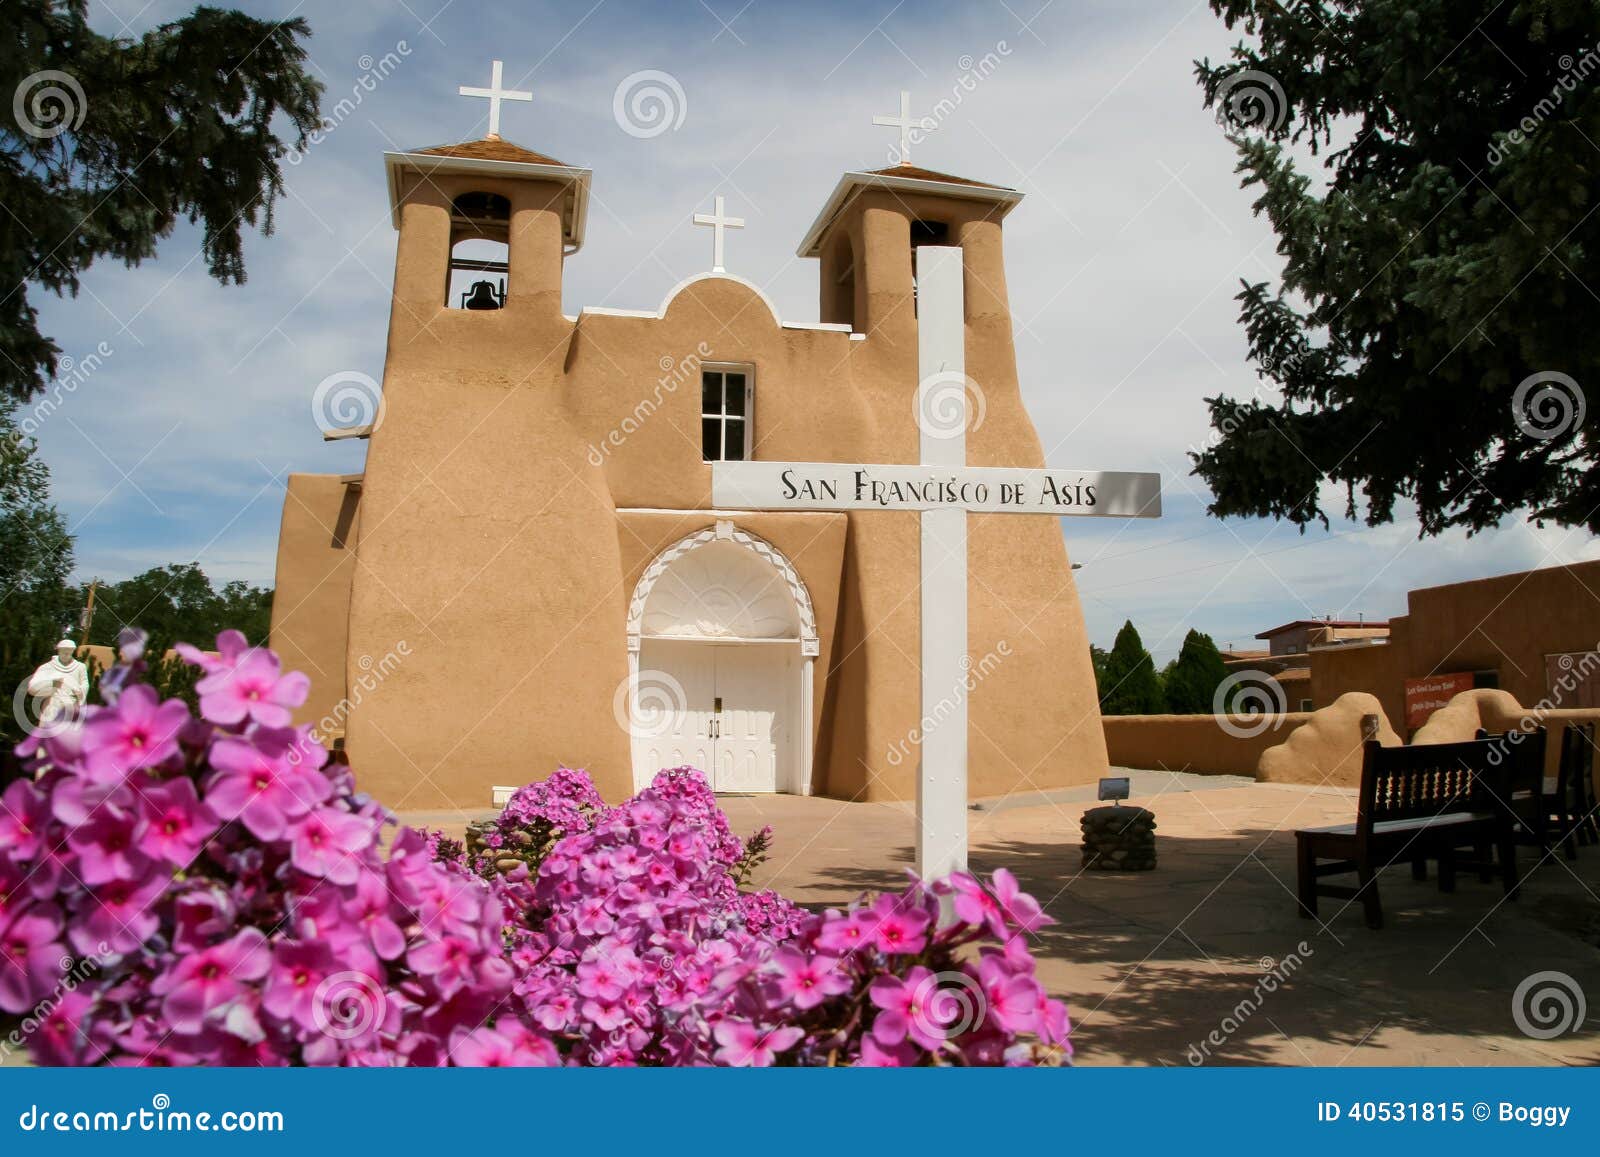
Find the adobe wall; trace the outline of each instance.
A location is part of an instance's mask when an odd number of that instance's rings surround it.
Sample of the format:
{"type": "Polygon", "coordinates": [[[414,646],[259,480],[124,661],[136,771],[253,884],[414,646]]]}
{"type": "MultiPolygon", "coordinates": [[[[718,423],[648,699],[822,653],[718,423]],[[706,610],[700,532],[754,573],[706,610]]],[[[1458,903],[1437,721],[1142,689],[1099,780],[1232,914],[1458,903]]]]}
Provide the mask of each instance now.
{"type": "Polygon", "coordinates": [[[1110,763],[1118,767],[1203,773],[1254,776],[1261,755],[1310,718],[1309,713],[1287,713],[1276,716],[1277,726],[1263,725],[1259,716],[1229,716],[1234,733],[1224,729],[1219,718],[1212,715],[1138,715],[1101,717],[1110,763]]]}
{"type": "Polygon", "coordinates": [[[291,474],[288,479],[278,546],[268,645],[278,652],[286,670],[303,670],[312,680],[306,704],[294,714],[296,723],[317,723],[330,718],[344,719],[339,704],[346,698],[348,632],[351,577],[354,569],[361,489],[338,475],[291,474]]]}
{"type": "Polygon", "coordinates": [[[1391,719],[1404,726],[1404,679],[1454,671],[1497,670],[1500,688],[1522,703],[1537,703],[1551,693],[1546,685],[1545,655],[1600,648],[1600,560],[1411,591],[1408,597],[1408,615],[1391,620],[1391,640],[1386,646],[1314,653],[1312,666],[1314,700],[1320,704],[1348,690],[1377,693],[1391,719]]]}
{"type": "MultiPolygon", "coordinates": [[[[692,357],[756,363],[755,438],[758,458],[915,462],[919,445],[914,409],[917,375],[908,212],[946,219],[967,253],[967,370],[983,389],[983,422],[968,435],[970,462],[1042,466],[1043,452],[1018,392],[997,222],[985,217],[991,206],[870,194],[839,220],[859,240],[855,306],[869,327],[863,341],[842,330],[782,327],[754,287],[723,276],[690,281],[656,318],[587,311],[574,321],[560,316],[560,190],[544,183],[437,178],[410,190],[403,205],[384,387],[386,414],[369,441],[347,652],[381,654],[405,639],[412,653],[351,716],[346,739],[361,785],[391,806],[418,809],[486,806],[491,786],[537,779],[564,760],[584,759],[608,799],[624,796],[632,783],[628,738],[613,716],[613,694],[626,675],[625,608],[648,546],[630,540],[618,508],[710,507],[710,469],[700,456],[698,373],[684,387],[658,388],[667,368],[692,357]],[[443,307],[451,196],[468,191],[501,192],[512,201],[508,305],[501,311],[467,312],[443,307]],[[617,443],[609,436],[649,398],[649,412],[617,443]]],[[[1081,612],[1058,520],[984,515],[969,521],[969,650],[980,656],[1005,643],[1011,652],[970,692],[972,796],[1088,782],[1105,773],[1106,755],[1081,612]]],[[[913,799],[916,761],[887,759],[919,725],[918,516],[907,512],[847,515],[839,580],[820,581],[832,623],[831,658],[819,688],[818,782],[847,799],[913,799]]],[[[734,515],[735,523],[775,542],[791,534],[792,516],[734,515]]]]}
{"type": "Polygon", "coordinates": [[[1356,787],[1361,783],[1362,751],[1366,736],[1362,720],[1374,714],[1378,720],[1378,739],[1385,747],[1403,744],[1403,738],[1393,729],[1377,697],[1361,692],[1349,692],[1333,703],[1312,713],[1302,726],[1296,729],[1281,743],[1264,752],[1257,769],[1257,778],[1263,782],[1290,783],[1313,786],[1356,787]]]}
{"type": "Polygon", "coordinates": [[[1372,693],[1379,701],[1386,717],[1398,727],[1404,728],[1405,712],[1404,681],[1413,672],[1405,632],[1405,617],[1392,620],[1390,641],[1386,644],[1360,646],[1316,652],[1310,659],[1311,692],[1314,705],[1329,705],[1348,692],[1372,693]]]}
{"type": "Polygon", "coordinates": [[[1446,743],[1472,740],[1480,728],[1490,732],[1527,731],[1543,725],[1548,731],[1545,754],[1546,774],[1553,776],[1558,768],[1563,732],[1568,724],[1589,723],[1600,724],[1600,709],[1527,708],[1508,692],[1492,689],[1473,689],[1454,696],[1446,706],[1433,714],[1413,738],[1413,743],[1446,743]]]}
{"type": "Polygon", "coordinates": [[[1501,687],[1522,704],[1536,703],[1547,695],[1544,655],[1555,652],[1600,649],[1600,560],[1415,591],[1409,595],[1409,644],[1412,661],[1429,665],[1410,674],[1458,670],[1497,669],[1501,687]]]}

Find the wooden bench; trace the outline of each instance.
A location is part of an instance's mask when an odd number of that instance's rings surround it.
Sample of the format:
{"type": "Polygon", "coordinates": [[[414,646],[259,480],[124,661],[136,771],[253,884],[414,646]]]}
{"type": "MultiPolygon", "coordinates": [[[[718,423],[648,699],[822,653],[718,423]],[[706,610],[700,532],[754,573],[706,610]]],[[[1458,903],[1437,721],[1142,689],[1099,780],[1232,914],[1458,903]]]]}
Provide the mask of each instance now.
{"type": "Polygon", "coordinates": [[[1576,859],[1578,845],[1600,843],[1600,819],[1596,816],[1597,806],[1594,784],[1594,724],[1567,724],[1562,734],[1562,743],[1557,776],[1545,781],[1546,821],[1556,844],[1564,846],[1568,859],[1576,859]]]}
{"type": "Polygon", "coordinates": [[[1395,863],[1411,861],[1415,878],[1425,878],[1427,858],[1440,860],[1440,890],[1453,891],[1457,849],[1497,850],[1506,891],[1514,897],[1517,887],[1514,826],[1506,807],[1495,802],[1508,797],[1506,768],[1522,761],[1493,758],[1494,740],[1478,740],[1460,743],[1386,747],[1370,739],[1365,743],[1355,822],[1297,831],[1298,904],[1301,917],[1316,918],[1319,896],[1361,900],[1368,925],[1376,930],[1384,925],[1376,873],[1395,863]],[[1325,876],[1355,873],[1357,886],[1321,883],[1325,876]]]}

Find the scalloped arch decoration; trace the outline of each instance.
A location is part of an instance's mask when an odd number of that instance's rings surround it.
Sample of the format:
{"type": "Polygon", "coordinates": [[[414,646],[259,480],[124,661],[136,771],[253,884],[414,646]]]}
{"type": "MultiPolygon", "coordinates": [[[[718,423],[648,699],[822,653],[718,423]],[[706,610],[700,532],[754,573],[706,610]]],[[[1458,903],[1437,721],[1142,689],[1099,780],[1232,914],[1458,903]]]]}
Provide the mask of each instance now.
{"type": "Polygon", "coordinates": [[[629,651],[638,652],[643,636],[704,639],[731,638],[798,638],[805,657],[819,654],[814,610],[808,591],[789,559],[772,544],[721,519],[715,525],[682,538],[656,557],[641,577],[630,600],[626,626],[629,651]],[[732,553],[734,548],[749,553],[746,559],[732,553]]]}

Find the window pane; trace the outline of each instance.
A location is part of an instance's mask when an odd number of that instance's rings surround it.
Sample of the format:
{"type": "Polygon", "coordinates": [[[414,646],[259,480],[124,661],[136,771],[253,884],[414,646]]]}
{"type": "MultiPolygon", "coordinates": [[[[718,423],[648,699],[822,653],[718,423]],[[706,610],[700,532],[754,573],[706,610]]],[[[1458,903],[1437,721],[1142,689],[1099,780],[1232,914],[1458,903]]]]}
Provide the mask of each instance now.
{"type": "Polygon", "coordinates": [[[722,414],[721,397],[721,382],[722,374],[715,371],[703,371],[702,378],[702,414],[722,414]]]}
{"type": "Polygon", "coordinates": [[[703,448],[703,458],[707,461],[718,461],[721,457],[719,450],[719,439],[721,432],[721,420],[714,418],[702,420],[703,448]]]}
{"type": "Polygon", "coordinates": [[[724,412],[730,415],[744,416],[745,390],[745,375],[741,373],[728,373],[724,375],[725,385],[726,408],[724,412]]]}
{"type": "Polygon", "coordinates": [[[744,460],[745,455],[745,422],[741,419],[728,419],[725,424],[725,460],[734,461],[744,460]]]}

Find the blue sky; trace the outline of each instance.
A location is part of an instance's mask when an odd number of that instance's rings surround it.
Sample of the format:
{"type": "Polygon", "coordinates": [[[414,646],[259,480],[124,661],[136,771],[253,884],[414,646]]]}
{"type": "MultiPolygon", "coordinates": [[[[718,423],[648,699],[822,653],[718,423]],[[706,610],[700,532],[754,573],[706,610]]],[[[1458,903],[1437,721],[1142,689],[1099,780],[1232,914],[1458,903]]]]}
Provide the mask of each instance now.
{"type": "MultiPolygon", "coordinates": [[[[1255,389],[1233,298],[1239,281],[1276,278],[1274,239],[1233,175],[1234,153],[1200,100],[1191,61],[1223,55],[1233,39],[1203,3],[1042,0],[821,4],[752,0],[542,3],[457,0],[243,3],[255,15],[308,17],[312,60],[333,108],[386,53],[398,62],[289,174],[273,238],[247,238],[248,284],[225,289],[206,278],[194,231],[182,227],[144,267],[93,269],[76,301],[34,294],[44,329],[75,359],[105,344],[112,351],[38,431],[59,504],[76,533],[80,576],[116,579],[161,563],[197,559],[214,578],[270,583],[285,475],[360,470],[362,446],[323,444],[309,404],[316,383],[345,370],[380,378],[395,236],[389,224],[381,152],[481,137],[487,105],[455,95],[457,85],[487,85],[491,59],[503,59],[507,84],[534,92],[533,103],[505,106],[502,135],[595,172],[586,247],[566,265],[566,307],[654,308],[673,284],[709,267],[709,236],[688,221],[720,192],[748,227],[728,237],[728,269],[764,287],[787,320],[817,319],[816,263],[794,257],[795,245],[842,171],[890,164],[894,133],[871,124],[909,88],[916,113],[959,93],[958,106],[915,150],[918,164],[1022,189],[1027,198],[1006,222],[1008,271],[1024,394],[1053,465],[1162,472],[1167,512],[1158,522],[1079,521],[1065,528],[1093,639],[1103,645],[1131,617],[1160,661],[1172,657],[1190,625],[1242,646],[1258,631],[1295,617],[1403,614],[1407,589],[1600,556],[1588,534],[1510,524],[1492,533],[1417,541],[1413,522],[1371,529],[1356,521],[1306,532],[1255,520],[1211,520],[1184,453],[1208,437],[1203,396],[1255,389]],[[683,92],[682,124],[651,138],[625,133],[612,112],[618,83],[642,69],[670,73],[683,92]],[[982,79],[961,83],[986,56],[995,62],[982,79]]],[[[92,0],[91,19],[101,32],[136,34],[189,8],[162,0],[92,0]]]]}

